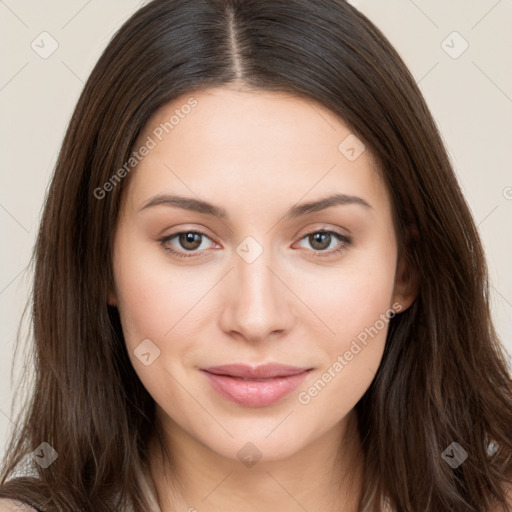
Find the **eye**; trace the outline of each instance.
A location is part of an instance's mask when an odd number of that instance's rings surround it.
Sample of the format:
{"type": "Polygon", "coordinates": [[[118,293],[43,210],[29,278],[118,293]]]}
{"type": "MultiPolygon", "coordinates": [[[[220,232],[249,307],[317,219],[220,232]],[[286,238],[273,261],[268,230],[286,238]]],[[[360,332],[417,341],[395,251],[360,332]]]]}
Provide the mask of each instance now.
{"type": "Polygon", "coordinates": [[[184,258],[196,256],[196,253],[202,252],[206,248],[202,247],[204,239],[211,240],[206,234],[198,231],[181,231],[162,238],[159,241],[164,249],[180,257],[184,257],[184,258]],[[171,243],[174,239],[178,239],[176,241],[181,248],[176,249],[176,245],[171,243]],[[197,250],[201,248],[201,251],[197,250]]]}
{"type": "MultiPolygon", "coordinates": [[[[186,258],[199,256],[208,250],[203,245],[205,239],[212,241],[204,232],[190,230],[177,232],[158,240],[165,250],[179,257],[186,258]],[[177,245],[172,242],[176,241],[177,245]]],[[[306,240],[312,248],[310,251],[314,257],[328,257],[341,252],[349,246],[352,242],[350,238],[342,234],[332,230],[319,229],[311,232],[302,237],[300,241],[306,240]]]]}
{"type": "Polygon", "coordinates": [[[350,238],[342,234],[335,231],[320,229],[309,233],[300,239],[305,240],[312,246],[313,257],[327,257],[344,250],[347,246],[351,245],[352,242],[350,238]]]}

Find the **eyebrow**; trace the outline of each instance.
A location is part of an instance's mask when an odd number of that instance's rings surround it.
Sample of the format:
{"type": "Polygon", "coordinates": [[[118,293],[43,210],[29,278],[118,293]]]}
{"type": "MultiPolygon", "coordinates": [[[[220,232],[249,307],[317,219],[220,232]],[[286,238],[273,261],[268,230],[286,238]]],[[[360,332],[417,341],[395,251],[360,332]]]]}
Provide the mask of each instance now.
{"type": "MultiPolygon", "coordinates": [[[[166,194],[158,194],[149,199],[142,207],[140,211],[153,207],[162,205],[172,207],[176,207],[191,211],[216,217],[222,219],[228,219],[227,211],[223,208],[201,200],[182,196],[166,194]]],[[[318,200],[295,205],[288,210],[282,218],[289,219],[298,217],[317,212],[334,206],[343,205],[358,205],[371,210],[372,206],[364,199],[357,196],[338,193],[318,200]]]]}

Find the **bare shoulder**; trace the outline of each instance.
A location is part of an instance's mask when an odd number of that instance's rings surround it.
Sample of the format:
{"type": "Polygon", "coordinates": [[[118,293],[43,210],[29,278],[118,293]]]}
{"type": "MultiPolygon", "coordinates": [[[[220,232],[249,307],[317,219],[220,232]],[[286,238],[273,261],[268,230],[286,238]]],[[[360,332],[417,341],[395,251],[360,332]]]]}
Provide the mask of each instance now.
{"type": "Polygon", "coordinates": [[[0,501],[0,512],[35,512],[35,509],[28,505],[19,501],[8,499],[1,498],[0,501]]]}
{"type": "MultiPolygon", "coordinates": [[[[500,506],[493,509],[488,512],[508,512],[512,511],[512,484],[511,484],[504,486],[504,488],[507,500],[508,508],[509,509],[505,510],[500,506]]],[[[1,508],[0,511],[1,512],[1,508]]]]}

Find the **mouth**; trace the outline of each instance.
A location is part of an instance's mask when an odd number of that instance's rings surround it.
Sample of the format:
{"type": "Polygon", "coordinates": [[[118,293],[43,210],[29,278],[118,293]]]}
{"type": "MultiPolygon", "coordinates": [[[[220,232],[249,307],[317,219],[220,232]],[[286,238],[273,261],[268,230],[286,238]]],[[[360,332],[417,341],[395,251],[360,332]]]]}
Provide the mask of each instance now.
{"type": "Polygon", "coordinates": [[[226,365],[206,368],[201,368],[213,389],[223,397],[237,404],[248,407],[261,407],[268,406],[279,401],[284,398],[300,385],[313,368],[297,367],[272,363],[255,367],[239,364],[226,365]]]}

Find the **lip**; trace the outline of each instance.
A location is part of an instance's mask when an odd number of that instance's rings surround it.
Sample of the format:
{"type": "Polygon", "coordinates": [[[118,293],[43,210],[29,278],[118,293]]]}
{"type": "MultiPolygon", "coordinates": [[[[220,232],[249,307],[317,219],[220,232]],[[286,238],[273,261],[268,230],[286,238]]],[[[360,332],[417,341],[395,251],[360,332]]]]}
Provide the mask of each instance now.
{"type": "Polygon", "coordinates": [[[251,407],[259,407],[268,406],[281,400],[299,386],[313,368],[290,366],[272,363],[254,367],[242,364],[232,364],[206,368],[201,368],[214,390],[227,399],[240,405],[251,407]]]}

